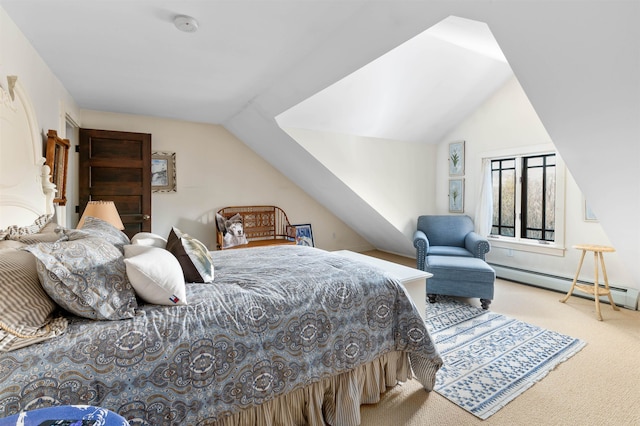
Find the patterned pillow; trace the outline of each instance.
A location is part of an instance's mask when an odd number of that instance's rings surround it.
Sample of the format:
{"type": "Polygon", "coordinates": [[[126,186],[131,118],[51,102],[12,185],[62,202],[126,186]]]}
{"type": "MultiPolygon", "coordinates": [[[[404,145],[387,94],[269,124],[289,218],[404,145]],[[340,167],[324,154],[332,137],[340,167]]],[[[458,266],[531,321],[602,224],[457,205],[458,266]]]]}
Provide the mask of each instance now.
{"type": "Polygon", "coordinates": [[[112,244],[119,249],[122,254],[123,252],[123,246],[130,243],[130,241],[127,235],[109,223],[101,219],[93,217],[87,217],[81,229],[64,231],[70,241],[76,240],[90,236],[99,237],[112,244]]]}
{"type": "Polygon", "coordinates": [[[8,239],[9,240],[15,240],[19,237],[25,235],[38,233],[44,227],[50,222],[54,215],[52,214],[45,214],[37,218],[32,225],[22,226],[14,225],[10,226],[3,230],[0,230],[0,240],[8,239]]]}
{"type": "Polygon", "coordinates": [[[43,287],[52,299],[69,312],[87,318],[113,320],[132,318],[137,307],[135,293],[127,277],[123,255],[115,246],[99,237],[82,237],[82,239],[32,245],[25,248],[36,256],[38,274],[43,287]]]}
{"type": "Polygon", "coordinates": [[[126,270],[128,277],[138,296],[149,303],[163,305],[186,305],[186,288],[182,270],[177,258],[163,248],[141,245],[124,245],[126,270]]]}
{"type": "MultiPolygon", "coordinates": [[[[8,351],[29,345],[58,335],[64,332],[67,326],[67,321],[63,318],[54,318],[53,313],[57,307],[41,286],[36,268],[36,260],[32,254],[16,248],[0,249],[0,291],[2,295],[0,299],[0,351],[8,351]]],[[[12,241],[12,243],[24,245],[24,244],[12,241]]]]}
{"type": "Polygon", "coordinates": [[[167,250],[171,252],[178,260],[181,266],[185,280],[191,283],[209,283],[214,281],[214,268],[213,261],[209,252],[205,245],[198,240],[182,232],[177,228],[173,227],[168,237],[167,250]]]}

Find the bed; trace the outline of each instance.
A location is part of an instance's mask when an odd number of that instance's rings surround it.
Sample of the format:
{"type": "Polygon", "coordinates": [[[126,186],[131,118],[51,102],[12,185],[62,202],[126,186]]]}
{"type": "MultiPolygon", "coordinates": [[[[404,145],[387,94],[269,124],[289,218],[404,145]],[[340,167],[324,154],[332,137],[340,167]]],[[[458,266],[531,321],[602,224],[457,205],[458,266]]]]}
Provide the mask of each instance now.
{"type": "MultiPolygon", "coordinates": [[[[16,231],[0,235],[0,259],[16,255],[35,263],[39,285],[29,284],[50,304],[45,323],[8,327],[4,317],[0,323],[0,418],[45,407],[81,404],[102,407],[120,414],[132,425],[239,425],[314,424],[359,425],[359,405],[377,402],[387,388],[415,378],[430,392],[442,361],[414,304],[397,281],[378,269],[320,249],[301,246],[275,246],[203,253],[200,242],[174,228],[166,239],[149,233],[131,239],[97,219],[81,230],[66,229],[55,224],[48,170],[41,159],[42,141],[29,101],[18,84],[9,91],[2,90],[2,168],[9,151],[23,163],[11,168],[11,174],[26,168],[20,179],[10,179],[1,170],[0,229],[16,231]],[[182,286],[142,288],[137,273],[143,272],[146,286],[175,276],[178,263],[182,286]]],[[[18,287],[7,272],[0,270],[3,295],[18,287]]]]}

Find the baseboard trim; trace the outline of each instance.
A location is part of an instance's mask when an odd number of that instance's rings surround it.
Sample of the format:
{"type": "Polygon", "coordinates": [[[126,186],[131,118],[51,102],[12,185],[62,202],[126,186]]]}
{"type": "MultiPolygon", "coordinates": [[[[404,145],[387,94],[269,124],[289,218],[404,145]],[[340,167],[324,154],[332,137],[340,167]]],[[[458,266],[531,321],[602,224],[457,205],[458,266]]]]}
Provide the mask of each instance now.
{"type": "MultiPolygon", "coordinates": [[[[490,263],[496,272],[496,276],[500,278],[525,284],[557,291],[563,293],[567,293],[571,287],[573,278],[564,277],[532,271],[501,265],[490,263]]],[[[610,286],[612,296],[615,304],[633,310],[638,310],[638,301],[640,294],[638,290],[626,288],[610,286]]],[[[574,291],[573,295],[593,300],[593,296],[579,291],[574,291]]],[[[608,297],[600,297],[601,302],[608,303],[608,297]]],[[[593,284],[579,280],[578,282],[582,284],[593,284]]]]}

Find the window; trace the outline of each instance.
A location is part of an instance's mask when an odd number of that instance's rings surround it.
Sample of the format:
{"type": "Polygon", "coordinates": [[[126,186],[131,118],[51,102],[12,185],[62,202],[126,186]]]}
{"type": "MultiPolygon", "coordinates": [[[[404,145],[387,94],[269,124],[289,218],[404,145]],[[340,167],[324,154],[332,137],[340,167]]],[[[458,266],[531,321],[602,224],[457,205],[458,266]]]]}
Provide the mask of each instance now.
{"type": "Polygon", "coordinates": [[[491,235],[495,237],[510,237],[516,240],[523,240],[548,244],[556,241],[556,189],[557,183],[556,174],[556,155],[551,153],[526,156],[514,156],[509,158],[493,159],[491,163],[493,194],[493,218],[491,235]]]}
{"type": "Polygon", "coordinates": [[[515,216],[516,188],[516,160],[513,158],[508,159],[492,160],[493,210],[492,235],[499,235],[511,237],[515,236],[516,222],[515,216]]]}
{"type": "Polygon", "coordinates": [[[521,237],[541,241],[554,241],[555,235],[555,204],[556,200],[555,191],[556,183],[555,154],[543,155],[523,158],[522,189],[522,204],[521,237]]]}

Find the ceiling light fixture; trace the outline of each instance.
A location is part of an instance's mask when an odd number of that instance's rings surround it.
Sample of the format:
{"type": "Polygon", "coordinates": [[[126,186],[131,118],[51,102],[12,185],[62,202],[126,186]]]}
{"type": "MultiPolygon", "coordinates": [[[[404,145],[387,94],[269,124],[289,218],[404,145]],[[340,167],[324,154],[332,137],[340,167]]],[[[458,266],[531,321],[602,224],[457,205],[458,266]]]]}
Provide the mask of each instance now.
{"type": "Polygon", "coordinates": [[[197,20],[189,16],[179,15],[174,18],[174,24],[180,31],[192,33],[192,32],[196,32],[198,28],[198,24],[197,20]]]}

